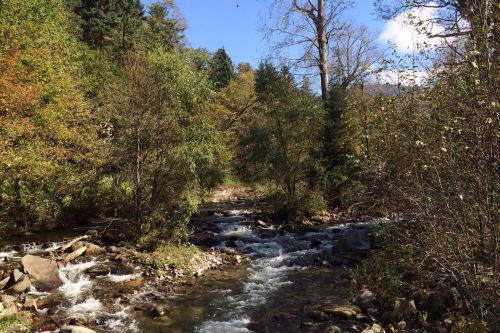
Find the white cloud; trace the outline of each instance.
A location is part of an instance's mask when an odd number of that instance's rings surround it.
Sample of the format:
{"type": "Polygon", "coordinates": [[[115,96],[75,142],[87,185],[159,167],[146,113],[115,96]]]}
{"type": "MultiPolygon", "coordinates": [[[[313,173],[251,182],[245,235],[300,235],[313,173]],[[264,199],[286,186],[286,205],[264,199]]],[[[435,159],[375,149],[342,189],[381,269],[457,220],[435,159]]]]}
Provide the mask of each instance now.
{"type": "Polygon", "coordinates": [[[386,23],[384,29],[379,37],[383,41],[394,44],[399,52],[404,53],[410,52],[422,48],[434,48],[442,44],[443,40],[439,38],[429,38],[428,33],[434,34],[444,32],[444,28],[438,24],[426,22],[437,15],[435,8],[415,8],[401,13],[386,23]]]}
{"type": "Polygon", "coordinates": [[[429,73],[425,70],[413,71],[399,71],[386,69],[379,72],[376,76],[376,80],[378,83],[396,85],[401,84],[402,86],[406,86],[421,85],[426,82],[429,77],[429,73]]]}

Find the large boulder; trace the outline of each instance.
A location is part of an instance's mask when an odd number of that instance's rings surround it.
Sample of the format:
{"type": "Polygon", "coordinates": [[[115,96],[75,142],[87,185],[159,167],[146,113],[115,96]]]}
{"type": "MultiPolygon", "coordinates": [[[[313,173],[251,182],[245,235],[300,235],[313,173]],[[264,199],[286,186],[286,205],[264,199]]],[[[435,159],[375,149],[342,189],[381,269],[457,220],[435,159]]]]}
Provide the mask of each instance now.
{"type": "Polygon", "coordinates": [[[62,283],[59,277],[57,264],[47,259],[42,258],[37,256],[29,255],[25,255],[21,260],[24,272],[28,274],[36,288],[42,291],[49,291],[62,285],[62,283]]]}
{"type": "Polygon", "coordinates": [[[95,244],[87,242],[85,245],[86,246],[86,250],[85,255],[88,256],[97,256],[105,252],[105,250],[101,247],[95,244]]]}
{"type": "Polygon", "coordinates": [[[95,244],[88,242],[82,241],[80,241],[75,243],[71,246],[71,250],[74,252],[85,246],[86,250],[84,254],[87,256],[97,256],[105,252],[105,250],[101,247],[95,244]]]}

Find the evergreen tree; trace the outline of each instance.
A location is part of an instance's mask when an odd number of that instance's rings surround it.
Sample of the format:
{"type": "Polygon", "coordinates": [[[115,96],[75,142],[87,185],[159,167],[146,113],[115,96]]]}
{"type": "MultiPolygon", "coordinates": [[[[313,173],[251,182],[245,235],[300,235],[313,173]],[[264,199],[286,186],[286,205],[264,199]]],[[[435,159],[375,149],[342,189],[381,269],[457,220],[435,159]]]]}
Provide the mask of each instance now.
{"type": "Polygon", "coordinates": [[[355,160],[356,153],[350,141],[349,135],[350,127],[347,120],[347,93],[340,81],[333,78],[331,81],[328,101],[326,105],[326,115],[325,130],[323,152],[323,159],[328,186],[327,191],[333,204],[340,204],[342,201],[342,195],[345,189],[352,189],[358,168],[355,160]]]}
{"type": "Polygon", "coordinates": [[[110,45],[123,51],[129,48],[132,44],[130,38],[140,26],[143,15],[143,10],[142,5],[139,0],[82,0],[79,4],[75,6],[74,11],[81,18],[82,36],[83,40],[91,47],[96,48],[102,48],[110,45]]]}
{"type": "Polygon", "coordinates": [[[218,90],[228,85],[230,81],[234,78],[235,74],[234,70],[234,66],[231,59],[227,54],[224,48],[219,48],[215,53],[210,64],[209,69],[209,77],[213,84],[215,89],[218,90]]]}
{"type": "Polygon", "coordinates": [[[145,20],[147,22],[152,34],[151,38],[152,42],[166,47],[167,49],[171,49],[178,45],[182,45],[185,37],[184,35],[185,25],[180,18],[172,17],[172,12],[175,8],[175,4],[172,2],[165,2],[155,1],[149,8],[149,13],[145,20]]]}

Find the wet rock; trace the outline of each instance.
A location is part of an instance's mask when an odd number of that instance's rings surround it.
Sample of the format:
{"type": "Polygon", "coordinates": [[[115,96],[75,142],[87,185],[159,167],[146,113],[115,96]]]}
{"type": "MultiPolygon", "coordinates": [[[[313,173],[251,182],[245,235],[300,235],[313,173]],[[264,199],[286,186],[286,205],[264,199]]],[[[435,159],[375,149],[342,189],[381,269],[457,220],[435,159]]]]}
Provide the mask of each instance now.
{"type": "Polygon", "coordinates": [[[356,304],[362,309],[366,311],[367,309],[372,308],[375,300],[375,296],[374,295],[371,291],[367,289],[363,289],[356,299],[356,304]]]}
{"type": "Polygon", "coordinates": [[[370,328],[364,330],[360,333],[385,333],[385,331],[381,326],[377,324],[373,324],[370,328]]]}
{"type": "Polygon", "coordinates": [[[405,330],[407,325],[406,326],[406,322],[404,320],[399,322],[396,325],[396,326],[398,329],[399,330],[405,330]]]}
{"type": "Polygon", "coordinates": [[[85,316],[82,314],[78,314],[69,319],[68,324],[69,325],[75,326],[79,326],[81,327],[89,324],[89,319],[85,316]]]}
{"type": "Polygon", "coordinates": [[[104,276],[109,274],[111,270],[109,266],[108,265],[104,263],[101,263],[94,266],[89,268],[90,269],[85,270],[85,273],[94,278],[98,276],[104,276]]]}
{"type": "Polygon", "coordinates": [[[62,283],[59,277],[57,264],[47,259],[31,255],[25,255],[21,260],[23,267],[24,272],[28,274],[36,288],[42,291],[49,291],[55,288],[60,286],[62,283]]]}
{"type": "Polygon", "coordinates": [[[155,317],[160,317],[166,315],[168,311],[168,306],[161,304],[155,305],[152,311],[152,315],[155,317]]]}
{"type": "Polygon", "coordinates": [[[340,306],[338,307],[330,307],[322,308],[322,311],[336,318],[341,319],[350,319],[355,317],[357,313],[361,313],[361,311],[358,307],[354,306],[340,306]]]}
{"type": "Polygon", "coordinates": [[[375,321],[374,317],[362,314],[357,314],[355,318],[359,321],[369,323],[373,323],[375,321]]]}
{"type": "Polygon", "coordinates": [[[259,219],[258,218],[255,222],[255,225],[258,227],[267,228],[268,226],[265,222],[259,219]]]}
{"type": "Polygon", "coordinates": [[[324,332],[327,333],[342,333],[342,331],[338,326],[333,325],[329,326],[324,332]]]}
{"type": "Polygon", "coordinates": [[[59,333],[96,333],[96,332],[92,330],[82,326],[66,325],[59,330],[59,333]]]}
{"type": "Polygon", "coordinates": [[[314,310],[307,313],[308,316],[317,321],[327,321],[329,320],[329,316],[325,313],[321,311],[317,310],[314,310]]]}

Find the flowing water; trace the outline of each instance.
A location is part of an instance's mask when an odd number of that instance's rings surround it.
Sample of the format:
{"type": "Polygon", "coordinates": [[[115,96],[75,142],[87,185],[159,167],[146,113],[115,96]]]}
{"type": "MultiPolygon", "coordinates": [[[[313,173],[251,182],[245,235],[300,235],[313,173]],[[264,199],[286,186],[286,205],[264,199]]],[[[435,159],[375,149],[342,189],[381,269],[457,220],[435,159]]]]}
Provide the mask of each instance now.
{"type": "MultiPolygon", "coordinates": [[[[347,238],[360,249],[369,249],[368,224],[348,224],[322,227],[300,232],[290,232],[273,226],[255,228],[253,210],[244,209],[240,202],[232,202],[233,209],[222,212],[223,208],[206,220],[197,222],[201,226],[211,224],[217,242],[216,246],[222,248],[230,247],[238,250],[249,259],[246,264],[209,271],[203,276],[175,289],[177,294],[165,293],[153,279],[141,280],[144,274],[139,267],[110,261],[101,257],[83,259],[60,268],[59,272],[63,285],[52,293],[43,293],[33,289],[28,293],[34,297],[40,297],[44,306],[40,306],[45,316],[54,314],[63,319],[76,318],[88,322],[90,327],[102,332],[172,332],[176,333],[187,332],[211,333],[228,332],[320,332],[322,327],[307,325],[306,307],[319,304],[342,304],[347,296],[344,265],[348,264],[348,260],[331,255],[338,241],[347,238]],[[152,309],[156,309],[155,316],[150,315],[152,309]]],[[[5,261],[4,266],[17,262],[26,253],[48,256],[51,251],[61,247],[62,243],[50,242],[41,245],[35,243],[4,247],[0,252],[0,262],[5,261]]]]}

